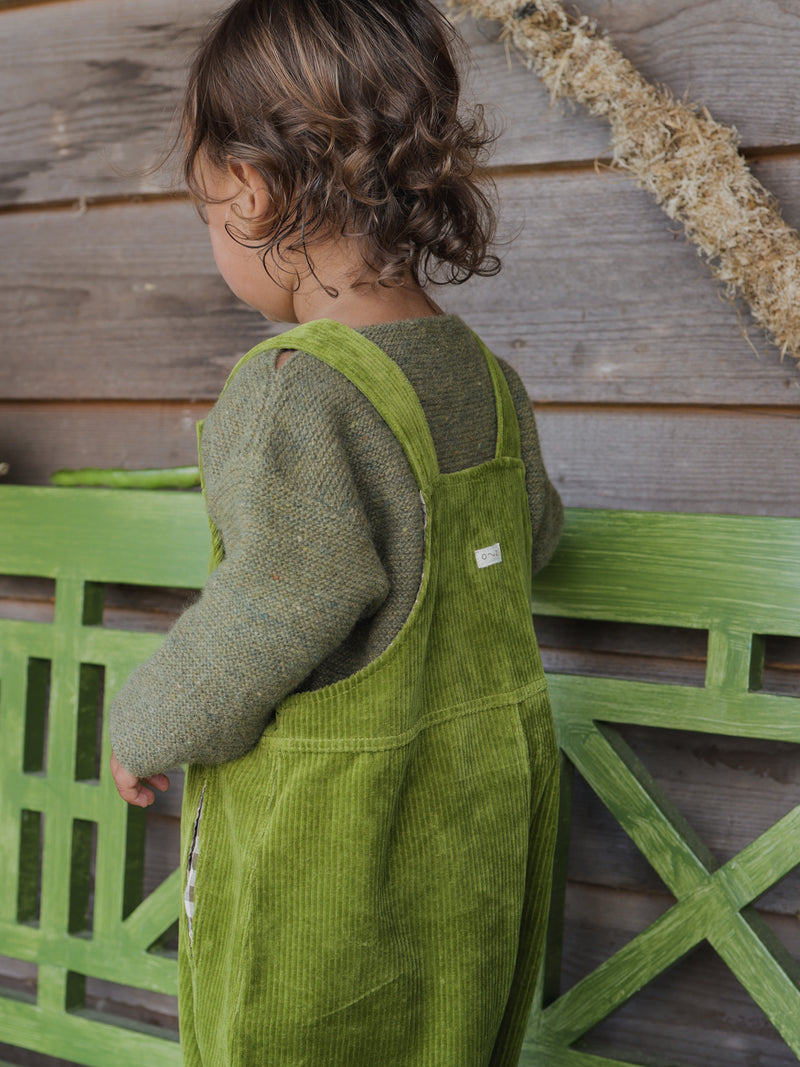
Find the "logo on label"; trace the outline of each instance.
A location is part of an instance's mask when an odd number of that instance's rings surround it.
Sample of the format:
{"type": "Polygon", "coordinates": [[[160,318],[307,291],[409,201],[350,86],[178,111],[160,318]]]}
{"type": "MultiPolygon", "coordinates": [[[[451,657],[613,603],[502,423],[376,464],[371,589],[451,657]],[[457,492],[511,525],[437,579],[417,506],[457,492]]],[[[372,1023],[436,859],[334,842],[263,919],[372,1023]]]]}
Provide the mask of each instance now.
{"type": "Polygon", "coordinates": [[[475,556],[478,568],[484,568],[502,562],[502,557],[499,542],[491,546],[481,549],[475,550],[475,556]]]}

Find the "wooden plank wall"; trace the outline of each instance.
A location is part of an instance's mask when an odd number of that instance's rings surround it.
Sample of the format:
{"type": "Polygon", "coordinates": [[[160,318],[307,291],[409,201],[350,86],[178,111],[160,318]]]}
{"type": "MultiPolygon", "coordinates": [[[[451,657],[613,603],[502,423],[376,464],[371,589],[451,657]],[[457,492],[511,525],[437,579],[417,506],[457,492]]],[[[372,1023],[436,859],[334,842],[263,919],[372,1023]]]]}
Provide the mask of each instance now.
{"type": "MultiPolygon", "coordinates": [[[[162,466],[194,462],[194,421],[207,411],[235,360],[268,331],[264,320],[238,303],[216,275],[204,228],[185,199],[169,195],[165,178],[142,172],[164,149],[187,56],[218,0],[0,0],[0,459],[9,462],[11,483],[46,483],[50,471],[65,466],[162,466]]],[[[594,164],[609,155],[605,125],[548,102],[540,83],[497,43],[496,25],[460,23],[473,55],[469,91],[504,128],[493,160],[507,244],[502,274],[436,295],[448,309],[462,314],[498,354],[518,367],[536,404],[546,461],[567,505],[797,516],[800,448],[800,376],[792,359],[782,360],[742,310],[721,299],[704,266],[676,229],[629,180],[594,164]]],[[[800,6],[790,0],[582,0],[579,7],[604,22],[623,51],[648,77],[707,105],[717,119],[735,124],[758,177],[779,196],[788,222],[800,228],[800,129],[797,118],[800,6]]],[[[595,1047],[621,1049],[632,1058],[724,1067],[796,1062],[711,952],[700,952],[597,1031],[595,1047]]],[[[713,848],[725,859],[796,802],[800,774],[794,750],[665,732],[629,738],[713,848]]],[[[571,860],[565,983],[573,981],[670,905],[663,887],[579,782],[571,860]]],[[[585,670],[702,680],[704,649],[698,634],[548,624],[541,628],[549,664],[585,670]]],[[[148,883],[153,886],[176,864],[176,797],[170,793],[149,817],[148,883]]],[[[800,956],[800,877],[791,877],[761,905],[777,933],[800,956]]],[[[110,612],[150,628],[167,625],[175,603],[111,590],[110,612]]],[[[95,1000],[174,1026],[174,1005],[97,985],[95,1000]]],[[[800,690],[797,643],[775,640],[770,647],[771,683],[786,692],[800,690]]],[[[0,610],[34,616],[46,609],[47,589],[19,587],[0,583],[0,610]]],[[[30,985],[30,973],[5,961],[6,984],[30,985]]],[[[0,1047],[8,1063],[55,1063],[0,1047]]]]}

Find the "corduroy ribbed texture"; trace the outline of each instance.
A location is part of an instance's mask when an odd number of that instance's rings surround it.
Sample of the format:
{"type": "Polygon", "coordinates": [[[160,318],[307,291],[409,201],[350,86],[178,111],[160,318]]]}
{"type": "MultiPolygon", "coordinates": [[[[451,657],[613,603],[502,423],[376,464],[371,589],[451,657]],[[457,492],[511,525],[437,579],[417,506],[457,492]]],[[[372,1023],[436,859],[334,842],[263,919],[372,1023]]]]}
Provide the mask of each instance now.
{"type": "Polygon", "coordinates": [[[192,943],[182,917],[180,964],[181,1035],[185,1067],[387,1067],[511,1067],[518,1059],[543,945],[556,817],[557,751],[545,683],[530,614],[531,529],[514,407],[503,376],[487,353],[498,400],[498,449],[494,460],[456,473],[441,474],[418,400],[396,365],[364,338],[335,323],[316,323],[275,340],[276,347],[296,346],[335,366],[364,391],[402,443],[419,483],[427,513],[423,580],[415,606],[396,638],[378,658],[348,679],[285,699],[254,750],[228,764],[190,767],[185,792],[183,855],[188,865],[197,806],[203,789],[192,943]],[[499,543],[503,561],[479,569],[474,552],[499,543]]]}

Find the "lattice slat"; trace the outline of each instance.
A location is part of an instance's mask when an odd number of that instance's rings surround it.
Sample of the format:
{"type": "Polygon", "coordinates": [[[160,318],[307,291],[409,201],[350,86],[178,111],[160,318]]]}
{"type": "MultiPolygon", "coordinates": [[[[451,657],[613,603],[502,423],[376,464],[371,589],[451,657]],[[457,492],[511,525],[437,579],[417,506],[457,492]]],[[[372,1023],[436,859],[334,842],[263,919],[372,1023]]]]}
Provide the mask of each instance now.
{"type": "MultiPolygon", "coordinates": [[[[800,743],[800,698],[761,693],[765,634],[800,636],[800,521],[692,516],[574,512],[555,562],[537,584],[534,609],[542,614],[708,629],[706,687],[560,675],[550,676],[550,687],[562,750],[639,848],[677,900],[675,904],[646,929],[561,996],[555,986],[557,960],[546,961],[546,979],[531,1018],[521,1063],[576,1067],[631,1067],[632,1063],[591,1055],[571,1046],[704,939],[712,945],[794,1052],[800,1059],[800,967],[751,908],[753,902],[800,864],[800,806],[789,812],[726,864],[719,864],[615,730],[616,723],[800,743]]],[[[563,889],[554,895],[554,926],[562,925],[563,889]]],[[[562,828],[560,850],[567,850],[568,826],[562,828]]],[[[550,952],[559,951],[560,937],[551,939],[550,952]]]]}
{"type": "Polygon", "coordinates": [[[199,588],[204,580],[208,555],[207,525],[199,496],[3,488],[0,492],[0,573],[55,578],[55,607],[52,625],[0,619],[0,852],[5,876],[0,881],[0,954],[37,964],[36,998],[0,996],[0,1041],[86,1065],[136,1067],[147,1061],[177,1067],[181,1057],[175,1036],[86,1011],[86,976],[169,994],[176,992],[176,959],[147,950],[177,919],[180,898],[178,871],[142,902],[144,813],[120,802],[107,766],[110,749],[105,729],[97,752],[97,719],[132,668],[159,645],[160,636],[102,628],[103,588],[106,582],[199,588]]]}

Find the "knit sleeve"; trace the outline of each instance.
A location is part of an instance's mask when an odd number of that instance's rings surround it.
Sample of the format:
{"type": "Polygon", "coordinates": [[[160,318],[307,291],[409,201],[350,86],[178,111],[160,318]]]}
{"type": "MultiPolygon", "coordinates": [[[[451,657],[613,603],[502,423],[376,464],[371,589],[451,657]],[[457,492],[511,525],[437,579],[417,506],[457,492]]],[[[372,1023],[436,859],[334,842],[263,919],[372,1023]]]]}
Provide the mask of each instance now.
{"type": "Polygon", "coordinates": [[[212,764],[237,759],[256,744],[276,705],[343,641],[359,619],[372,616],[387,595],[389,582],[377,553],[331,403],[308,387],[309,374],[300,383],[287,367],[276,373],[273,360],[257,357],[242,367],[207,421],[202,447],[209,513],[221,533],[225,557],[209,578],[200,599],[182,615],[159,650],[133,673],[112,704],[110,718],[112,747],[121,764],[140,777],[186,762],[212,764]]]}
{"type": "Polygon", "coordinates": [[[517,415],[521,437],[522,457],[526,470],[526,483],[533,533],[532,570],[534,575],[547,564],[555,551],[563,528],[564,512],[560,496],[550,480],[544,467],[532,405],[524,385],[516,372],[502,360],[498,360],[508,383],[517,415]]]}

